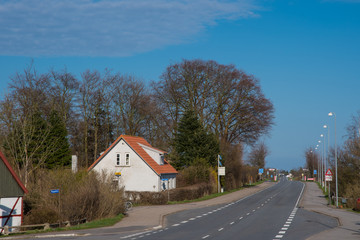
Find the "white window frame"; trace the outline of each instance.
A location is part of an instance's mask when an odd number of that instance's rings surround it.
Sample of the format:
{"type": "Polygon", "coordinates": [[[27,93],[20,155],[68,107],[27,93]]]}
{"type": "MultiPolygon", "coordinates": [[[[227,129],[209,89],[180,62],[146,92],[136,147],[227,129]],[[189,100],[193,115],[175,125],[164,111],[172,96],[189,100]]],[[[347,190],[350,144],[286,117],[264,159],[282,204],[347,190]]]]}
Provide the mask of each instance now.
{"type": "Polygon", "coordinates": [[[130,153],[125,153],[125,161],[124,166],[130,166],[130,153]]]}
{"type": "Polygon", "coordinates": [[[116,153],[116,166],[121,166],[121,154],[120,153],[116,153]]]}

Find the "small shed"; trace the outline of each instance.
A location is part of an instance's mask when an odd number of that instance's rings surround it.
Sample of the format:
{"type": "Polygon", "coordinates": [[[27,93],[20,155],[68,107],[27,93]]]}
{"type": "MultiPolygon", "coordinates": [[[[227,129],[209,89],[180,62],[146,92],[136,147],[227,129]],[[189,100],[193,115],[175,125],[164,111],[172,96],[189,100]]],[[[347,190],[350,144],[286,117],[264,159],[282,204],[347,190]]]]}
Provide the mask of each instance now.
{"type": "MultiPolygon", "coordinates": [[[[9,226],[21,226],[23,219],[23,197],[28,191],[23,184],[1,151],[0,152],[0,227],[9,226]]],[[[3,229],[0,232],[2,234],[3,229]]]]}

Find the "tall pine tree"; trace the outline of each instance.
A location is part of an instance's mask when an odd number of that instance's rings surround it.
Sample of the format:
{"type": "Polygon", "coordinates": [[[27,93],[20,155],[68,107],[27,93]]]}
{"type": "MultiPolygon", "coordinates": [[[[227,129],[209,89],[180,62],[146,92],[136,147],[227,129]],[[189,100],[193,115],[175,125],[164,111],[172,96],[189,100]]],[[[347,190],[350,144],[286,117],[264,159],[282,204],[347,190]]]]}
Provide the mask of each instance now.
{"type": "Polygon", "coordinates": [[[53,110],[50,115],[49,120],[49,126],[50,128],[48,138],[48,142],[54,144],[51,144],[51,148],[49,156],[45,162],[46,168],[52,169],[53,168],[62,166],[66,166],[70,165],[71,161],[71,155],[70,148],[67,137],[67,131],[66,126],[62,119],[59,115],[57,111],[53,110]]]}
{"type": "Polygon", "coordinates": [[[205,159],[207,163],[211,166],[216,166],[217,162],[217,154],[219,154],[219,144],[214,134],[207,132],[196,114],[193,110],[189,108],[185,112],[180,120],[177,131],[173,140],[173,146],[175,150],[175,156],[172,162],[178,170],[179,169],[190,166],[195,164],[198,159],[205,159]]]}

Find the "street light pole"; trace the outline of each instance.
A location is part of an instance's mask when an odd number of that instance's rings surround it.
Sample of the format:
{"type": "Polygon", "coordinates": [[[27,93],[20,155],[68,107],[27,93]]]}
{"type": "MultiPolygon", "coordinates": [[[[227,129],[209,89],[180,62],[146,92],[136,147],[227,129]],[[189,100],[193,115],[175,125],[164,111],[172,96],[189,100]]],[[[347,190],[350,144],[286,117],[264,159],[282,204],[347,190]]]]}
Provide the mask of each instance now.
{"type": "MultiPolygon", "coordinates": [[[[325,142],[325,137],[322,133],[320,136],[322,138],[324,138],[323,145],[323,159],[322,157],[323,161],[324,175],[325,177],[326,167],[326,160],[325,147],[326,143],[325,145],[326,140],[325,142]]],[[[327,188],[325,178],[324,181],[325,193],[327,190],[327,188]]]]}
{"type": "Polygon", "coordinates": [[[333,112],[331,112],[327,115],[329,116],[331,116],[329,117],[334,116],[334,121],[335,125],[334,123],[335,138],[334,142],[335,148],[335,172],[336,188],[336,207],[338,207],[338,174],[337,170],[338,166],[337,161],[337,154],[336,137],[336,114],[333,112]]]}

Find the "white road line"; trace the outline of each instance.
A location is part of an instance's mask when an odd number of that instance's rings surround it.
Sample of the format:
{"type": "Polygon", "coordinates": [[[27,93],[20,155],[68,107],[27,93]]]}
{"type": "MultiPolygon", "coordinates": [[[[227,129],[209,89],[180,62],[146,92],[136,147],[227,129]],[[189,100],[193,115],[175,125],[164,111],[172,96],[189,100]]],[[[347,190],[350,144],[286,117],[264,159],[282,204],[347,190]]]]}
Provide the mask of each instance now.
{"type": "Polygon", "coordinates": [[[225,228],[221,228],[219,229],[217,230],[220,231],[221,231],[225,228]]]}
{"type": "Polygon", "coordinates": [[[239,220],[243,219],[243,217],[240,217],[239,220]]]}
{"type": "Polygon", "coordinates": [[[287,232],[285,231],[279,231],[279,234],[285,234],[287,232]]]}
{"type": "Polygon", "coordinates": [[[282,230],[288,230],[288,228],[284,227],[282,228],[280,229],[282,230]]]}
{"type": "Polygon", "coordinates": [[[276,235],[275,238],[282,238],[284,236],[282,235],[276,235]]]}
{"type": "Polygon", "coordinates": [[[230,225],[232,225],[236,222],[231,222],[230,225]]]}
{"type": "Polygon", "coordinates": [[[248,215],[250,215],[250,213],[245,214],[248,215]]]}
{"type": "Polygon", "coordinates": [[[186,221],[182,221],[181,223],[187,223],[189,221],[184,220],[186,221]]]}
{"type": "Polygon", "coordinates": [[[179,226],[181,224],[174,224],[171,226],[179,226]]]}
{"type": "Polygon", "coordinates": [[[189,220],[191,221],[197,219],[195,218],[190,218],[189,220]]]}
{"type": "Polygon", "coordinates": [[[205,235],[207,236],[203,236],[202,239],[205,239],[209,237],[211,235],[205,235]]]}

